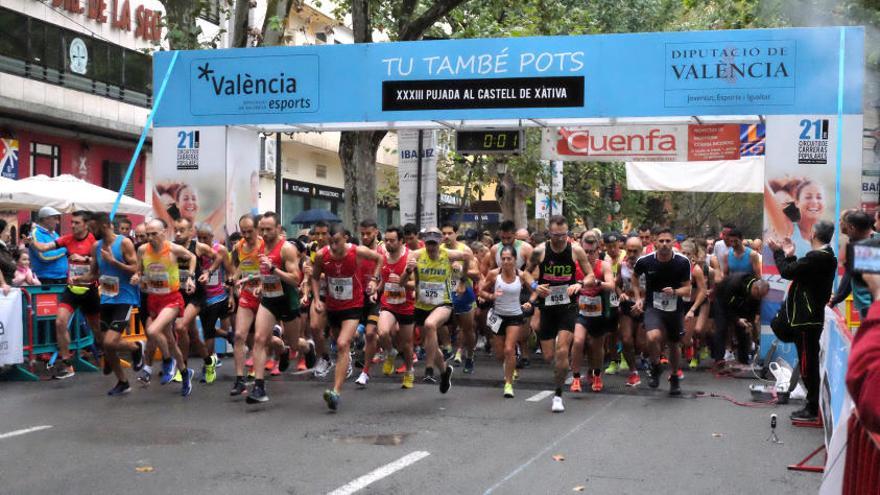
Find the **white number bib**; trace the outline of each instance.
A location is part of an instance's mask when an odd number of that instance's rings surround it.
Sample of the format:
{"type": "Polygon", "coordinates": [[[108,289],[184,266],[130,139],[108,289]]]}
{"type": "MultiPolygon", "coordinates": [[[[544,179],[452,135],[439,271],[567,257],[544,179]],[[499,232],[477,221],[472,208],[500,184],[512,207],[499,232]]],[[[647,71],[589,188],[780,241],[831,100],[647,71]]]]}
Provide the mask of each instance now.
{"type": "Polygon", "coordinates": [[[102,295],[108,297],[116,297],[119,293],[119,278],[117,277],[107,275],[103,275],[99,277],[100,290],[102,295]]]}
{"type": "Polygon", "coordinates": [[[161,271],[155,271],[151,270],[147,275],[147,292],[153,294],[171,294],[169,274],[165,271],[163,266],[161,271]]]}
{"type": "Polygon", "coordinates": [[[397,283],[386,282],[384,289],[385,300],[388,305],[400,305],[406,303],[405,291],[401,285],[397,283]]]}
{"type": "Polygon", "coordinates": [[[492,332],[496,334],[500,331],[502,320],[500,316],[495,313],[494,308],[490,308],[487,314],[487,325],[492,332]]]}
{"type": "Polygon", "coordinates": [[[602,316],[602,299],[600,295],[594,296],[580,295],[578,303],[579,303],[579,310],[581,315],[587,317],[597,317],[602,316]]]}
{"type": "Polygon", "coordinates": [[[282,283],[279,277],[275,275],[261,275],[262,287],[262,295],[266,298],[276,298],[284,295],[282,283]]]}
{"type": "Polygon", "coordinates": [[[220,285],[220,277],[219,270],[218,270],[211,273],[208,280],[207,285],[208,286],[214,287],[215,286],[220,285]]]}
{"type": "Polygon", "coordinates": [[[241,274],[242,278],[246,280],[245,287],[251,290],[255,290],[260,287],[261,283],[259,268],[255,268],[250,265],[246,267],[243,265],[241,265],[241,274]]]}
{"type": "Polygon", "coordinates": [[[438,306],[446,303],[446,284],[441,282],[433,282],[419,281],[419,302],[427,305],[438,306]]]}
{"type": "Polygon", "coordinates": [[[545,306],[565,305],[571,302],[570,298],[567,292],[569,285],[558,285],[549,287],[550,294],[545,299],[545,306]]]}
{"type": "Polygon", "coordinates": [[[666,312],[674,312],[677,308],[677,298],[675,294],[668,294],[661,292],[653,292],[653,308],[666,312]]]}
{"type": "Polygon", "coordinates": [[[612,291],[609,295],[609,302],[610,306],[614,308],[619,307],[620,301],[619,296],[616,291],[612,291]]]}
{"type": "Polygon", "coordinates": [[[353,279],[349,277],[338,278],[328,277],[327,282],[333,299],[339,301],[345,301],[353,299],[353,279]]]}

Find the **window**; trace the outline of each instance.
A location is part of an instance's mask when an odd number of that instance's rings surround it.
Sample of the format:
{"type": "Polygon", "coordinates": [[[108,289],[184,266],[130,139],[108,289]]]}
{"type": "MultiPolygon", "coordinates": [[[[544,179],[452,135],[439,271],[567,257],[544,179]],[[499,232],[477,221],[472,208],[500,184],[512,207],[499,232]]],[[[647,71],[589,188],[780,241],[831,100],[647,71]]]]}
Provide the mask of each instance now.
{"type": "Polygon", "coordinates": [[[44,144],[32,142],[30,146],[30,176],[41,175],[52,177],[59,175],[60,171],[60,147],[56,145],[44,144]]]}
{"type": "Polygon", "coordinates": [[[220,5],[220,0],[202,0],[203,7],[198,17],[218,26],[220,22],[220,14],[221,10],[220,5]]]}
{"type": "MultiPolygon", "coordinates": [[[[63,86],[72,89],[108,97],[145,107],[151,107],[152,81],[152,61],[150,56],[136,51],[126,49],[113,43],[36,19],[0,6],[0,71],[63,86]],[[71,69],[71,47],[75,39],[79,39],[85,47],[85,66],[76,71],[71,69]]],[[[218,0],[213,1],[219,7],[218,0]]]]}
{"type": "Polygon", "coordinates": [[[316,170],[315,168],[316,177],[319,178],[327,178],[327,166],[325,165],[320,164],[316,164],[316,170]]]}
{"type": "Polygon", "coordinates": [[[323,32],[317,32],[315,36],[316,38],[316,44],[326,44],[327,42],[327,34],[323,32]]]}
{"type": "MultiPolygon", "coordinates": [[[[114,191],[119,191],[125,176],[127,165],[122,163],[118,163],[105,160],[102,164],[102,187],[114,191]]],[[[134,180],[130,179],[123,193],[129,196],[134,196],[134,180]]]]}

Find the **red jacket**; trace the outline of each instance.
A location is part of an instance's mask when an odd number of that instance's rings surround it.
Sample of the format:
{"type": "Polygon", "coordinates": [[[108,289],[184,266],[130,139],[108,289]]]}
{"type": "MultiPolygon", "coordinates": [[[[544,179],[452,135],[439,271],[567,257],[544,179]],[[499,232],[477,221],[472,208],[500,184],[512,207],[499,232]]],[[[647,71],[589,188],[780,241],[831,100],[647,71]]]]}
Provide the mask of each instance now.
{"type": "Polygon", "coordinates": [[[849,359],[846,381],[849,392],[855,403],[860,419],[866,429],[876,433],[880,433],[880,300],[871,305],[866,319],[862,322],[853,342],[849,359]]]}

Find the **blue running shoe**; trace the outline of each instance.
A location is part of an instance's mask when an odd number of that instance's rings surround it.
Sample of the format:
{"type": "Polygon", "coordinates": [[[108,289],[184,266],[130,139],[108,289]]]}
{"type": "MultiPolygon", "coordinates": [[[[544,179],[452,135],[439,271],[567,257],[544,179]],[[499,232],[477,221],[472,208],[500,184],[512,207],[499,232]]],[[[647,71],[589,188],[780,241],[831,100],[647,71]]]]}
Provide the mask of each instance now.
{"type": "Polygon", "coordinates": [[[194,374],[193,369],[188,369],[182,374],[183,381],[182,379],[181,395],[185,397],[189,396],[192,391],[192,381],[194,374]]]}
{"type": "Polygon", "coordinates": [[[338,394],[334,391],[329,389],[324,391],[323,397],[329,409],[334,411],[337,410],[340,398],[338,394]]]}
{"type": "Polygon", "coordinates": [[[175,374],[176,364],[174,358],[169,361],[165,362],[163,361],[162,365],[162,369],[160,375],[160,385],[164,385],[170,382],[173,378],[175,374]]]}

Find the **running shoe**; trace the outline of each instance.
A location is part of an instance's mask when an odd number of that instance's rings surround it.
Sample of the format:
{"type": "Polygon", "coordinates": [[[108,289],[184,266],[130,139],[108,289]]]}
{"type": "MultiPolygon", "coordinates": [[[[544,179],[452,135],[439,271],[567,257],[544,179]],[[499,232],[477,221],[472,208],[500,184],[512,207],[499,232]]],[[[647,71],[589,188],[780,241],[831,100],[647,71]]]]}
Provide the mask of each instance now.
{"type": "Polygon", "coordinates": [[[272,359],[267,359],[267,360],[265,364],[265,370],[268,371],[272,370],[276,365],[276,361],[272,359]]]}
{"type": "Polygon", "coordinates": [[[280,376],[282,373],[277,363],[276,362],[276,366],[269,372],[270,376],[280,376]]]}
{"type": "Polygon", "coordinates": [[[236,378],[235,382],[230,392],[230,396],[238,396],[247,393],[246,385],[243,379],[236,378]]]}
{"type": "Polygon", "coordinates": [[[629,371],[630,367],[627,361],[623,356],[621,353],[620,358],[620,363],[618,367],[619,372],[620,371],[629,371]]]}
{"type": "Polygon", "coordinates": [[[569,371],[566,377],[564,384],[567,385],[572,385],[574,380],[574,378],[573,373],[569,371]]]}
{"type": "Polygon", "coordinates": [[[182,383],[183,381],[183,377],[181,373],[178,368],[178,370],[176,370],[174,375],[172,379],[172,381],[178,383],[182,383]]]}
{"type": "Polygon", "coordinates": [[[517,369],[525,369],[530,367],[530,361],[527,357],[522,357],[517,359],[516,366],[517,369]]]}
{"type": "Polygon", "coordinates": [[[417,360],[424,360],[426,355],[425,351],[423,347],[419,346],[416,350],[416,354],[417,360]]]}
{"type": "Polygon", "coordinates": [[[670,380],[670,389],[669,394],[672,396],[677,396],[681,395],[680,381],[678,375],[673,375],[670,380]]]}
{"type": "Polygon", "coordinates": [[[75,369],[73,365],[67,365],[62,362],[54,367],[53,371],[52,380],[64,380],[75,376],[75,369]]]}
{"type": "Polygon", "coordinates": [[[425,383],[433,384],[437,384],[437,380],[434,375],[433,368],[426,368],[425,376],[424,376],[422,381],[425,383]]]}
{"type": "Polygon", "coordinates": [[[444,361],[448,361],[452,356],[453,358],[453,352],[451,346],[447,347],[444,347],[441,349],[444,361]]]}
{"type": "Polygon", "coordinates": [[[316,365],[317,359],[317,355],[315,349],[315,345],[313,340],[308,340],[308,350],[305,355],[305,363],[306,367],[303,369],[312,369],[316,365]]]}
{"type": "Polygon", "coordinates": [[[127,394],[131,392],[131,388],[128,382],[117,382],[117,384],[110,390],[107,393],[108,396],[121,396],[127,394]]]}
{"type": "Polygon", "coordinates": [[[181,375],[183,375],[182,379],[181,395],[185,397],[189,396],[192,391],[192,379],[194,375],[194,371],[192,369],[188,369],[181,375]]]}
{"type": "Polygon", "coordinates": [[[659,387],[659,381],[661,372],[661,368],[659,364],[652,366],[649,375],[649,388],[655,388],[659,387]]]}
{"type": "Polygon", "coordinates": [[[514,398],[514,392],[513,385],[510,383],[505,383],[504,387],[504,391],[503,394],[504,398],[514,398]]]}
{"type": "Polygon", "coordinates": [[[148,366],[144,366],[143,368],[137,376],[137,380],[144,386],[148,386],[151,381],[151,370],[148,366]]]}
{"type": "Polygon", "coordinates": [[[680,369],[679,368],[675,374],[676,376],[679,380],[683,380],[684,379],[684,375],[683,370],[680,369]]]}
{"type": "Polygon", "coordinates": [[[457,349],[454,356],[453,361],[456,366],[461,366],[462,362],[462,356],[461,349],[457,349]]]}
{"type": "Polygon", "coordinates": [[[564,409],[563,401],[561,396],[554,396],[552,401],[551,410],[554,413],[560,413],[564,412],[565,408],[564,409]]]}
{"type": "Polygon", "coordinates": [[[707,346],[703,346],[700,350],[699,355],[699,359],[703,361],[708,360],[709,360],[711,356],[709,350],[707,346]]]}
{"type": "Polygon", "coordinates": [[[732,353],[729,349],[725,351],[724,360],[725,361],[732,361],[736,360],[736,357],[733,352],[732,353]]]}
{"type": "Polygon", "coordinates": [[[636,387],[640,385],[641,383],[640,377],[638,372],[636,371],[635,371],[631,373],[626,382],[626,386],[631,387],[636,387]]]}
{"type": "Polygon", "coordinates": [[[440,392],[443,394],[447,393],[450,389],[452,385],[451,377],[453,373],[454,367],[448,364],[445,371],[441,375],[441,379],[439,387],[440,392]]]}
{"type": "Polygon", "coordinates": [[[321,357],[317,361],[314,368],[314,376],[319,378],[323,378],[327,376],[332,366],[330,361],[325,358],[321,357]]]}
{"type": "Polygon", "coordinates": [[[818,412],[810,409],[808,406],[790,413],[790,419],[794,421],[804,421],[802,422],[817,421],[818,419],[818,412]]]}
{"type": "Polygon", "coordinates": [[[290,362],[290,352],[291,350],[289,346],[285,346],[280,355],[277,365],[277,369],[281,372],[285,372],[289,368],[290,362]]]}
{"type": "Polygon", "coordinates": [[[160,384],[164,385],[170,382],[174,378],[176,367],[175,361],[176,360],[172,359],[168,361],[163,361],[162,365],[162,369],[160,372],[160,384]]]}
{"type": "Polygon", "coordinates": [[[328,389],[324,391],[323,397],[329,409],[334,411],[337,410],[340,398],[337,392],[328,389]]]}
{"type": "Polygon", "coordinates": [[[133,371],[137,372],[141,370],[144,366],[144,355],[145,345],[143,341],[135,341],[136,348],[131,354],[131,366],[133,371]]]}
{"type": "Polygon", "coordinates": [[[689,361],[689,368],[692,369],[696,369],[699,365],[699,360],[695,357],[689,361]]]}
{"type": "Polygon", "coordinates": [[[305,371],[307,368],[306,361],[305,363],[305,359],[301,354],[300,356],[297,365],[297,372],[305,371]]]}
{"type": "Polygon", "coordinates": [[[268,395],[266,393],[264,386],[259,386],[255,384],[252,388],[251,392],[247,396],[246,403],[251,404],[265,403],[269,401],[268,395]]]}
{"type": "Polygon", "coordinates": [[[359,375],[355,382],[360,388],[364,388],[367,386],[369,379],[369,375],[365,372],[362,371],[359,375]]]}
{"type": "Polygon", "coordinates": [[[473,374],[474,372],[474,368],[475,364],[473,358],[467,358],[464,365],[463,372],[466,374],[473,374]]]}
{"type": "Polygon", "coordinates": [[[596,393],[601,392],[603,388],[603,383],[601,375],[593,375],[591,381],[592,382],[591,387],[592,391],[596,393]]]}
{"type": "Polygon", "coordinates": [[[414,372],[405,372],[403,375],[402,384],[401,388],[406,389],[412,389],[414,382],[414,372]]]}
{"type": "Polygon", "coordinates": [[[514,369],[513,374],[513,380],[514,382],[518,380],[519,378],[519,374],[518,370],[514,369]]]}
{"type": "Polygon", "coordinates": [[[572,381],[570,385],[570,391],[573,393],[578,393],[582,392],[581,380],[580,377],[573,377],[572,381]]]}
{"type": "Polygon", "coordinates": [[[207,382],[206,377],[207,370],[206,372],[206,367],[204,364],[201,368],[200,377],[199,383],[204,384],[208,383],[207,382]]]}
{"type": "Polygon", "coordinates": [[[668,358],[665,355],[661,355],[660,364],[663,365],[667,365],[669,362],[668,358]]]}
{"type": "Polygon", "coordinates": [[[395,357],[389,352],[383,363],[382,372],[384,376],[391,376],[394,372],[394,365],[395,357]]]}
{"type": "Polygon", "coordinates": [[[212,355],[210,359],[211,359],[211,363],[204,366],[204,375],[205,383],[210,384],[215,381],[217,376],[216,371],[218,360],[216,356],[212,355]]]}
{"type": "Polygon", "coordinates": [[[619,367],[618,363],[615,361],[611,361],[611,362],[607,368],[605,369],[604,373],[608,375],[616,375],[620,368],[619,367]]]}
{"type": "Polygon", "coordinates": [[[253,357],[251,356],[252,357],[248,357],[245,362],[245,367],[252,368],[253,368],[254,364],[253,361],[253,357]]]}
{"type": "Polygon", "coordinates": [[[353,372],[353,368],[354,356],[350,356],[350,358],[348,362],[346,373],[346,378],[350,378],[352,376],[353,372]]]}
{"type": "Polygon", "coordinates": [[[405,363],[403,364],[394,370],[394,373],[397,374],[402,374],[406,372],[407,370],[406,364],[405,363]]]}

